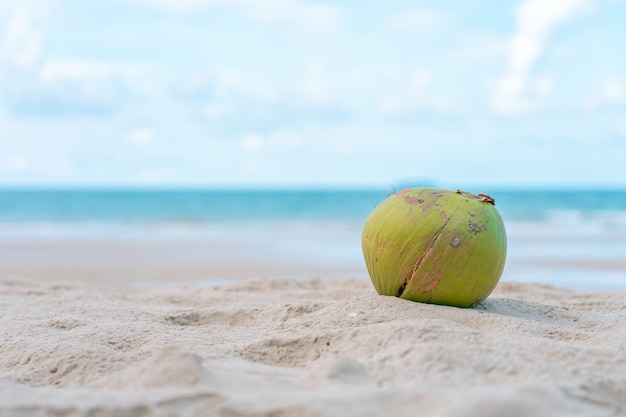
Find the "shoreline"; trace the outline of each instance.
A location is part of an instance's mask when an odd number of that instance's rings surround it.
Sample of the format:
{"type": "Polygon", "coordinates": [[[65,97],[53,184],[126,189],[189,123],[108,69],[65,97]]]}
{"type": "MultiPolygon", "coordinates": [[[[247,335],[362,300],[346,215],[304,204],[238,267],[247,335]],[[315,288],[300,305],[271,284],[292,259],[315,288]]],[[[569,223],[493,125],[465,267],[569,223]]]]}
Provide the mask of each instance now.
{"type": "MultiPolygon", "coordinates": [[[[301,236],[287,241],[232,239],[208,239],[199,241],[181,240],[136,240],[132,241],[95,239],[87,241],[0,241],[0,277],[17,277],[47,281],[61,280],[74,282],[91,281],[112,284],[137,282],[146,285],[150,283],[185,282],[206,285],[216,281],[229,282],[250,278],[273,277],[306,279],[317,277],[327,279],[350,277],[370,281],[358,244],[358,236],[350,239],[305,242],[301,236]]],[[[586,256],[561,256],[557,253],[529,252],[518,246],[513,237],[501,282],[542,283],[579,290],[614,290],[626,289],[626,261],[611,254],[604,255],[599,251],[591,252],[586,256]]]]}
{"type": "Polygon", "coordinates": [[[255,243],[242,242],[238,244],[230,242],[211,241],[195,242],[135,242],[94,241],[90,242],[0,242],[0,277],[11,276],[43,280],[57,280],[61,277],[68,281],[93,281],[105,283],[146,282],[234,280],[262,277],[296,277],[309,278],[320,277],[333,278],[351,276],[365,279],[368,275],[365,266],[359,259],[346,261],[344,255],[336,256],[331,248],[321,254],[317,252],[310,258],[274,247],[259,246],[255,243]]]}

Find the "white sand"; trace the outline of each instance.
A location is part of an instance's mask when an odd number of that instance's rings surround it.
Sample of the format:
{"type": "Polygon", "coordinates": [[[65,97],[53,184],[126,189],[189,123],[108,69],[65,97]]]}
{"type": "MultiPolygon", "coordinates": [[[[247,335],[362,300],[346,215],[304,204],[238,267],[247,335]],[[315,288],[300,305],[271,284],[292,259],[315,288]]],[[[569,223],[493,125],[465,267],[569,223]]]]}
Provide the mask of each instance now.
{"type": "Polygon", "coordinates": [[[376,295],[369,282],[356,280],[300,281],[284,279],[245,280],[229,286],[180,286],[138,287],[106,286],[75,282],[61,283],[7,278],[0,280],[0,416],[170,416],[478,416],[626,416],[626,292],[580,293],[545,286],[502,283],[484,305],[472,310],[415,303],[376,295]]]}

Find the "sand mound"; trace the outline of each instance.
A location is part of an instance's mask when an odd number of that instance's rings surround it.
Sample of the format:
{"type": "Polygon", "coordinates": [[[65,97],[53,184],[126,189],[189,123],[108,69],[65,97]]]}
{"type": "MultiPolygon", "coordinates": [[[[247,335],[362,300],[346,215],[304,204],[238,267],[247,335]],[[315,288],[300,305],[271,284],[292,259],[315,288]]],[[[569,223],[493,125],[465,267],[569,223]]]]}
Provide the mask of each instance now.
{"type": "Polygon", "coordinates": [[[0,346],[0,415],[71,415],[114,414],[127,415],[322,416],[411,415],[456,416],[626,416],[625,292],[579,293],[546,286],[502,283],[485,303],[470,310],[422,304],[376,295],[369,283],[357,280],[309,281],[260,279],[245,281],[229,286],[110,287],[82,284],[45,283],[16,279],[0,282],[2,342],[0,346]]]}
{"type": "Polygon", "coordinates": [[[211,380],[211,373],[202,366],[203,359],[199,356],[175,346],[171,346],[158,351],[153,355],[118,372],[104,378],[100,381],[95,383],[94,386],[119,389],[182,387],[192,387],[205,384],[211,380]]]}

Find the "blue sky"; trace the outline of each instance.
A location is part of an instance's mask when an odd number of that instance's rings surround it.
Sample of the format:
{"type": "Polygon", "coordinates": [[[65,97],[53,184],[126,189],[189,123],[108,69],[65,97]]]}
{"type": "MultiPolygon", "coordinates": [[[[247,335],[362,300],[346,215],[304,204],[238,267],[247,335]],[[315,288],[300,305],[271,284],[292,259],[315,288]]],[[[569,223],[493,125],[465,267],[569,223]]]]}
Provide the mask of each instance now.
{"type": "Polygon", "coordinates": [[[321,2],[300,0],[106,0],[0,0],[0,186],[236,186],[240,187],[385,186],[424,179],[448,187],[487,186],[537,187],[626,186],[626,56],[624,52],[626,1],[619,0],[432,1],[321,2]]]}

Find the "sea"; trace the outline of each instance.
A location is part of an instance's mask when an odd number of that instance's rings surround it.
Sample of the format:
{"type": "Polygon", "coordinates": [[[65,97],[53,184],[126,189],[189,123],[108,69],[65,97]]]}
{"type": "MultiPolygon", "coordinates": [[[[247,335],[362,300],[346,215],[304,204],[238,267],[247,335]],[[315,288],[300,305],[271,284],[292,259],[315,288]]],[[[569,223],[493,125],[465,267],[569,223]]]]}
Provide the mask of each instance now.
{"type": "MultiPolygon", "coordinates": [[[[362,227],[369,213],[395,190],[388,189],[322,190],[214,190],[177,189],[18,190],[0,190],[0,244],[9,245],[13,242],[151,242],[216,243],[240,248],[242,260],[259,258],[320,263],[325,265],[353,267],[358,278],[367,279],[360,243],[362,227]]],[[[474,191],[487,193],[493,197],[505,223],[508,241],[507,261],[502,281],[533,282],[582,290],[603,290],[626,289],[626,190],[548,190],[491,189],[474,191]]]]}

